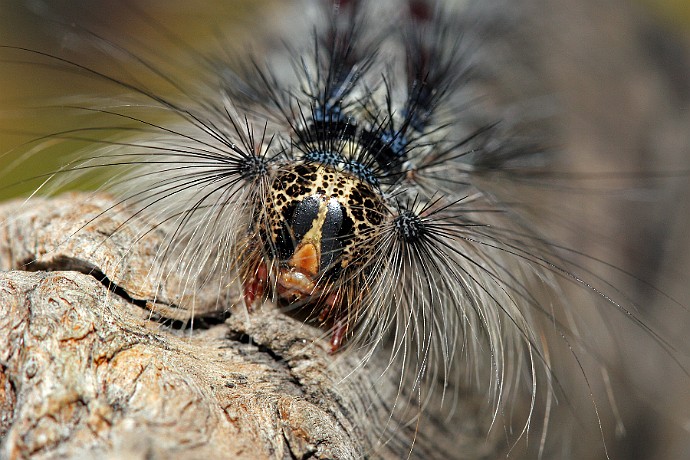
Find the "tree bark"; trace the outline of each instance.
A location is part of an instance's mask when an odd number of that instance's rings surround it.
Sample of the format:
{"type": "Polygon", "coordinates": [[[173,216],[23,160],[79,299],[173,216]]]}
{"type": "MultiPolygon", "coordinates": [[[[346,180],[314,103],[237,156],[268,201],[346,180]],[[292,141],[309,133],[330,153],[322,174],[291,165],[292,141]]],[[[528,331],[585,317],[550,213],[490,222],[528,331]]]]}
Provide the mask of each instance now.
{"type": "Polygon", "coordinates": [[[468,416],[465,440],[432,432],[446,429],[442,421],[426,420],[427,429],[415,434],[419,424],[404,428],[394,421],[398,377],[383,373],[384,363],[370,362],[363,369],[357,352],[330,354],[324,332],[285,315],[270,303],[251,313],[222,298],[223,321],[208,305],[218,305],[208,292],[201,292],[193,328],[178,321],[185,311],[177,307],[164,309],[165,296],[157,295],[146,273],[162,234],[153,232],[134,246],[128,238],[137,232],[125,209],[114,205],[107,196],[71,194],[58,199],[8,203],[0,208],[0,280],[0,436],[4,458],[234,458],[239,459],[405,457],[415,437],[415,454],[432,457],[461,456],[483,457],[494,451],[484,428],[475,424],[482,417],[468,416]],[[90,221],[105,210],[105,218],[90,221]]]}

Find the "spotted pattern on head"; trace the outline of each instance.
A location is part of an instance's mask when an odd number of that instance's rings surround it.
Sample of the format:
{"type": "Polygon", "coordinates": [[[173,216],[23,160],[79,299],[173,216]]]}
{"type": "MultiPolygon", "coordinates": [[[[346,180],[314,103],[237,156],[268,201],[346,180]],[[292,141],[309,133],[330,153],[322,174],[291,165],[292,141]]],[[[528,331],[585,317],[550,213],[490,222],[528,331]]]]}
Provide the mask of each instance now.
{"type": "MultiPolygon", "coordinates": [[[[331,278],[345,269],[362,268],[368,259],[366,252],[371,250],[372,236],[376,234],[376,229],[383,223],[386,212],[382,198],[370,185],[350,174],[332,167],[314,163],[299,163],[281,169],[276,175],[270,188],[266,209],[267,217],[267,235],[273,248],[279,264],[284,265],[293,254],[305,235],[317,221],[317,209],[320,203],[328,203],[332,207],[334,199],[340,207],[337,217],[320,224],[325,228],[330,224],[336,223],[335,236],[327,236],[327,230],[319,228],[320,246],[326,255],[321,257],[320,273],[331,278]],[[305,217],[304,209],[313,209],[312,213],[305,217]]],[[[328,280],[337,283],[336,279],[328,280]]]]}

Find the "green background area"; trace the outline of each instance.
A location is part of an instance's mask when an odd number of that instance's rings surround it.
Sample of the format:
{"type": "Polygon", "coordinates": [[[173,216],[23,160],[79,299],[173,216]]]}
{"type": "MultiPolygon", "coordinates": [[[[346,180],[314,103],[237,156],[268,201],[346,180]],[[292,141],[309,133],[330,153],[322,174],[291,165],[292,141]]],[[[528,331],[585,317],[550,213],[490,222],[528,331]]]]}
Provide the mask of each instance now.
{"type": "Polygon", "coordinates": [[[662,21],[666,21],[670,27],[677,29],[679,33],[684,34],[687,39],[690,35],[690,1],[686,0],[642,0],[652,13],[657,15],[662,21]]]}
{"type": "MultiPolygon", "coordinates": [[[[130,2],[118,0],[55,0],[47,3],[51,11],[30,10],[22,6],[31,2],[14,2],[2,6],[0,17],[0,45],[22,47],[69,59],[94,69],[131,81],[140,69],[133,58],[126,62],[110,59],[107,51],[99,50],[97,40],[88,39],[88,33],[93,32],[157,65],[177,59],[191,61],[191,51],[211,49],[213,55],[238,54],[256,26],[252,21],[272,2],[265,0],[260,1],[206,2],[215,8],[210,12],[200,5],[190,9],[189,2],[182,0],[148,0],[144,2],[130,2]]],[[[86,154],[94,143],[44,138],[50,134],[78,127],[123,126],[126,122],[61,107],[65,105],[91,105],[89,101],[126,96],[128,91],[85,72],[79,72],[53,60],[24,51],[0,49],[0,200],[29,194],[45,180],[47,173],[58,170],[76,156],[86,154]]],[[[116,129],[88,132],[88,137],[105,139],[117,133],[116,129]]],[[[94,188],[93,181],[76,181],[69,188],[94,188]]],[[[164,91],[157,87],[161,82],[147,80],[143,83],[154,92],[164,91]]],[[[175,78],[188,78],[191,83],[196,76],[186,74],[175,78]]]]}

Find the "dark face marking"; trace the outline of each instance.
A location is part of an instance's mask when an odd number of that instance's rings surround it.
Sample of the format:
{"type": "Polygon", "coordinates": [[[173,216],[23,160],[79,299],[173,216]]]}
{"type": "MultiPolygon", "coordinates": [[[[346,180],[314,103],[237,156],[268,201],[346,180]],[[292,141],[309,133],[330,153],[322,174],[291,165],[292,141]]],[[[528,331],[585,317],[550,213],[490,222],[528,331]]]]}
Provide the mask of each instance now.
{"type": "MultiPolygon", "coordinates": [[[[265,234],[269,241],[264,241],[264,247],[276,249],[267,252],[282,273],[308,273],[313,283],[328,282],[336,284],[344,269],[355,269],[363,263],[358,257],[362,247],[370,247],[371,236],[376,233],[376,227],[382,223],[385,211],[383,201],[370,185],[356,177],[323,165],[306,163],[292,166],[280,172],[273,181],[267,203],[267,230],[265,234]],[[313,275],[311,269],[315,265],[317,269],[313,275]]],[[[303,285],[287,290],[294,296],[296,289],[305,295],[303,285]]],[[[297,276],[282,276],[287,284],[297,276]]]]}

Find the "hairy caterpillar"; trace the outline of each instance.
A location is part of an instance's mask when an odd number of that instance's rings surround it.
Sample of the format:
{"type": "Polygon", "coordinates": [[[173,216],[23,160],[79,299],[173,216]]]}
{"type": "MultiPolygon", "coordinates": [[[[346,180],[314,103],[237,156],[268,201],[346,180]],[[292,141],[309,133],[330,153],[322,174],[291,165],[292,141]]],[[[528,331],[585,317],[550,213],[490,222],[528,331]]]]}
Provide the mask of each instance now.
{"type": "MultiPolygon", "coordinates": [[[[314,19],[287,34],[294,43],[267,51],[276,55],[249,63],[216,61],[203,54],[191,63],[206,74],[191,82],[171,72],[178,62],[161,62],[147,44],[103,37],[89,28],[75,30],[110,59],[106,64],[89,64],[55,51],[5,48],[9,61],[26,60],[49,71],[103,84],[118,95],[115,101],[98,99],[61,103],[63,110],[103,117],[95,124],[58,132],[50,138],[97,144],[55,176],[52,182],[71,181],[84,170],[103,170],[110,176],[108,185],[150,226],[168,228],[169,242],[160,252],[152,277],[162,279],[177,271],[185,295],[204,285],[241,289],[248,304],[265,295],[281,301],[287,309],[296,309],[328,331],[334,351],[344,346],[369,354],[387,352],[402,371],[401,386],[435,388],[438,380],[451,387],[459,380],[478,381],[496,420],[524,399],[530,409],[560,393],[560,399],[573,394],[564,379],[578,376],[588,402],[592,377],[611,359],[590,342],[590,328],[600,316],[627,320],[668,359],[677,353],[635,309],[636,302],[585,263],[607,267],[590,249],[560,242],[560,234],[550,235],[548,226],[562,224],[530,209],[562,191],[587,192],[586,187],[557,181],[559,175],[546,168],[552,154],[541,130],[551,128],[543,116],[549,104],[530,107],[530,94],[506,95],[491,93],[507,63],[493,42],[508,39],[495,32],[516,19],[497,16],[493,6],[446,7],[424,2],[344,2],[308,13],[314,19]],[[133,69],[113,69],[112,62],[134,63],[133,69]],[[103,139],[85,133],[110,130],[103,139]],[[153,90],[149,78],[165,87],[153,90]]],[[[515,438],[521,439],[534,421],[528,414],[517,425],[515,438]]],[[[520,77],[520,62],[505,78],[520,77]]],[[[602,423],[599,414],[585,423],[602,423]]],[[[614,168],[613,178],[626,178],[614,168]]]]}

